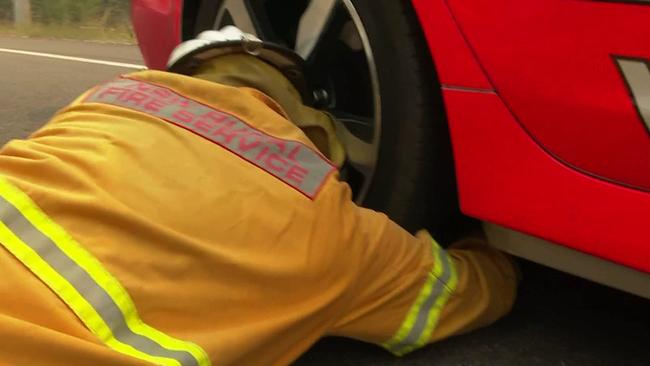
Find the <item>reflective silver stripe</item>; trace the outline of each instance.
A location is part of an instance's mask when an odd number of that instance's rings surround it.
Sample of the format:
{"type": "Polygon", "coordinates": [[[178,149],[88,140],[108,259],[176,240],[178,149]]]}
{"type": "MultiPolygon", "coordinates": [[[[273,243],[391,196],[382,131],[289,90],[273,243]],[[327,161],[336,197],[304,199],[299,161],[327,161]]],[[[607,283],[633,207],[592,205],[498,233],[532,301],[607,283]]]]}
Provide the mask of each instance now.
{"type": "Polygon", "coordinates": [[[235,117],[177,93],[165,87],[139,80],[119,79],[97,87],[83,102],[103,103],[131,109],[151,115],[184,128],[213,142],[269,173],[310,198],[314,198],[326,179],[335,168],[329,161],[311,148],[298,141],[281,139],[267,134],[251,126],[235,117]]]}
{"type": "Polygon", "coordinates": [[[130,329],[122,312],[112,298],[100,285],[96,283],[90,275],[65,253],[47,236],[36,228],[23,216],[21,212],[2,196],[0,196],[0,220],[18,238],[32,249],[50,266],[71,284],[75,289],[96,311],[111,330],[115,339],[136,349],[152,356],[170,358],[178,361],[182,366],[198,366],[199,363],[190,352],[167,349],[150,338],[135,333],[130,329]]]}
{"type": "Polygon", "coordinates": [[[400,354],[405,349],[414,345],[420,338],[427,325],[431,312],[437,301],[444,291],[448,291],[447,285],[452,275],[453,270],[451,260],[445,250],[436,245],[438,252],[434,254],[440,258],[442,271],[440,275],[437,279],[431,292],[419,309],[415,322],[406,337],[401,341],[390,348],[392,352],[400,354]]]}

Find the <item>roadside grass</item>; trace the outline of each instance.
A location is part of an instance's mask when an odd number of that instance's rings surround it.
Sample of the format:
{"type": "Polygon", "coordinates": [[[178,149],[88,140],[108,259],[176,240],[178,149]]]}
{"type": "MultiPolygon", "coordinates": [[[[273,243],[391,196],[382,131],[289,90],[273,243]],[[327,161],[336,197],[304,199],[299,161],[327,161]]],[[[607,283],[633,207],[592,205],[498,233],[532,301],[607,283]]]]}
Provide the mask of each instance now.
{"type": "Polygon", "coordinates": [[[105,28],[98,25],[75,25],[41,24],[35,23],[30,26],[22,27],[15,27],[10,23],[0,23],[0,35],[7,35],[20,37],[58,39],[68,39],[94,41],[111,43],[136,44],[135,38],[130,25],[125,25],[112,28],[105,28]]]}

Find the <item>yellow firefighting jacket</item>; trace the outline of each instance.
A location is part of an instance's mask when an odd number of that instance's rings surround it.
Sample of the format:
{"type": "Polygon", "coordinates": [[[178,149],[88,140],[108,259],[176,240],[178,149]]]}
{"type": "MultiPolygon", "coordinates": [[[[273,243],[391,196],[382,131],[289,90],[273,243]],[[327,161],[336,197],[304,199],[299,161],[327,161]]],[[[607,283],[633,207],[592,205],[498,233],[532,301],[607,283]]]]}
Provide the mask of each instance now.
{"type": "Polygon", "coordinates": [[[349,187],[337,179],[337,170],[286,117],[275,104],[259,92],[156,71],[147,71],[124,76],[87,92],[26,140],[11,141],[0,152],[0,339],[0,363],[15,365],[278,365],[290,363],[324,335],[340,335],[380,344],[396,354],[403,354],[432,341],[491,322],[509,309],[514,297],[514,277],[508,261],[489,249],[469,243],[447,255],[424,231],[414,238],[382,214],[353,205],[349,187]]]}

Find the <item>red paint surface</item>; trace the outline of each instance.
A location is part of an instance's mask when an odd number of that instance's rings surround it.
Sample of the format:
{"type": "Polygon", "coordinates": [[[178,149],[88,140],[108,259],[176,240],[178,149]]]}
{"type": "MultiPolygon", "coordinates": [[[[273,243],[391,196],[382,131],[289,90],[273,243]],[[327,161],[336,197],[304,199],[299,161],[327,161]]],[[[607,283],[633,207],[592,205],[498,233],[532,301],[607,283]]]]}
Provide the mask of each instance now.
{"type": "MultiPolygon", "coordinates": [[[[609,183],[571,168],[557,158],[593,174],[646,189],[650,188],[650,142],[627,94],[622,80],[610,58],[611,54],[650,58],[650,6],[582,1],[510,1],[448,0],[420,0],[412,0],[421,22],[442,83],[450,86],[484,89],[496,88],[499,95],[446,90],[444,94],[452,134],[462,208],[468,214],[537,236],[650,273],[650,234],[644,223],[650,215],[650,194],[609,183]]],[[[148,67],[162,67],[174,45],[180,42],[180,0],[166,14],[150,7],[154,3],[173,3],[168,1],[134,0],[134,23],[148,67]],[[139,29],[158,26],[168,30],[159,35],[155,29],[139,29]]]]}
{"type": "Polygon", "coordinates": [[[491,89],[491,85],[481,70],[479,65],[465,42],[454,21],[444,0],[412,0],[413,4],[419,19],[429,46],[441,84],[484,89],[491,89]]]}
{"type": "Polygon", "coordinates": [[[566,163],[597,176],[641,189],[650,190],[650,137],[629,96],[623,80],[612,59],[612,54],[650,59],[650,6],[625,3],[586,1],[548,1],[526,0],[514,1],[447,0],[456,20],[495,89],[519,121],[541,145],[566,163]]]}
{"type": "Polygon", "coordinates": [[[457,165],[457,171],[462,210],[467,214],[556,242],[584,252],[650,273],[650,230],[646,222],[650,216],[650,194],[608,183],[579,173],[556,160],[536,144],[514,119],[497,95],[445,90],[444,97],[449,108],[448,112],[457,165]]]}
{"type": "Polygon", "coordinates": [[[169,56],[174,47],[181,42],[182,0],[132,0],[132,19],[135,31],[143,57],[147,66],[152,69],[164,70],[169,56]]]}

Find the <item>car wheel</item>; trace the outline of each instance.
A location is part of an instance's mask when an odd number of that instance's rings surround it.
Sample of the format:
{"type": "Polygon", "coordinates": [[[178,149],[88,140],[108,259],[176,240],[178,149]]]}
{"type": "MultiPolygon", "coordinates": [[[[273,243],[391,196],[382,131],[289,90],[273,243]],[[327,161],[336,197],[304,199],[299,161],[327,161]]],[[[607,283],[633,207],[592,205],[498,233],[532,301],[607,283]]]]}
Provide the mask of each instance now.
{"type": "Polygon", "coordinates": [[[207,0],[186,5],[185,36],[189,37],[207,29],[216,29],[231,24],[262,39],[292,48],[306,60],[306,72],[320,107],[333,113],[340,122],[337,132],[347,151],[348,161],[341,174],[352,188],[357,203],[387,213],[392,219],[411,230],[427,227],[438,237],[449,237],[450,218],[456,216],[456,197],[449,139],[439,89],[431,59],[413,10],[408,1],[344,0],[228,0],[216,1],[207,0]]]}

